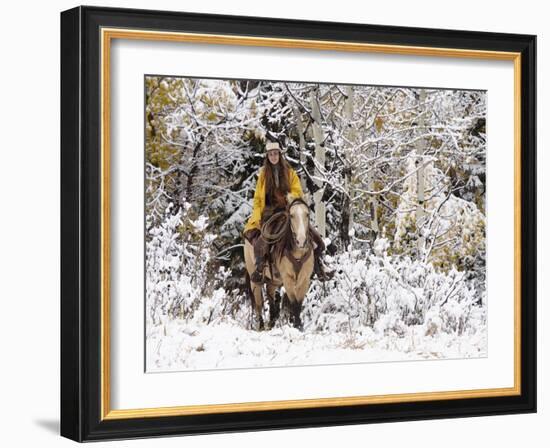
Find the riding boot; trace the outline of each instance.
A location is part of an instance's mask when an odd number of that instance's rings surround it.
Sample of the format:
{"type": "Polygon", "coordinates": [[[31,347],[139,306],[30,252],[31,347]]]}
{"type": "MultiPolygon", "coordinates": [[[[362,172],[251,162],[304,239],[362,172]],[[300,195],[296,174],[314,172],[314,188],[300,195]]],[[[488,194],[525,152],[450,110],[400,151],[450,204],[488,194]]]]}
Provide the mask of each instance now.
{"type": "Polygon", "coordinates": [[[251,274],[251,280],[256,283],[261,283],[264,279],[263,271],[265,264],[265,259],[267,254],[268,244],[263,238],[259,237],[256,241],[254,246],[254,250],[256,270],[251,274]]]}
{"type": "Polygon", "coordinates": [[[323,281],[328,280],[332,278],[334,274],[332,271],[326,272],[322,259],[322,254],[326,248],[323,240],[321,236],[318,232],[314,227],[310,225],[310,230],[312,239],[316,246],[314,250],[314,271],[318,278],[323,281]]]}
{"type": "Polygon", "coordinates": [[[314,272],[320,280],[324,281],[329,280],[333,277],[334,273],[331,271],[327,272],[322,261],[322,254],[318,247],[314,251],[314,272]]]}
{"type": "Polygon", "coordinates": [[[317,230],[310,223],[309,228],[312,239],[316,246],[321,252],[325,250],[326,249],[325,244],[321,236],[317,230]]]}

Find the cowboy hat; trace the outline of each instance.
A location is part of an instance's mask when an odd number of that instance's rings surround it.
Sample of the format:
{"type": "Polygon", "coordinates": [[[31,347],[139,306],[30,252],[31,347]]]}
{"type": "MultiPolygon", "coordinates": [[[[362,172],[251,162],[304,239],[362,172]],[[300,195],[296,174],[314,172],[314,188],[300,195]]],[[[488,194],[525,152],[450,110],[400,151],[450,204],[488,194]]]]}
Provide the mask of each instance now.
{"type": "Polygon", "coordinates": [[[282,152],[282,150],[278,142],[270,141],[268,141],[265,146],[265,151],[267,152],[274,149],[277,149],[282,152]]]}

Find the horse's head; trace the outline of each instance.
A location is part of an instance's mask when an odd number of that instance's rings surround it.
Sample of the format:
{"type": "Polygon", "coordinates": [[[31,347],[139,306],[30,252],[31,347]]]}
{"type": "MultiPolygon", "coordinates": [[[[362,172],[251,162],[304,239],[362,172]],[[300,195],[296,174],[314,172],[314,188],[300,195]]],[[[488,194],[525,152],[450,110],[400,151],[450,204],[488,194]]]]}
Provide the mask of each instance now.
{"type": "Polygon", "coordinates": [[[290,221],[290,227],[295,246],[301,249],[305,247],[308,241],[309,229],[309,206],[302,198],[295,198],[290,200],[287,208],[290,221]]]}

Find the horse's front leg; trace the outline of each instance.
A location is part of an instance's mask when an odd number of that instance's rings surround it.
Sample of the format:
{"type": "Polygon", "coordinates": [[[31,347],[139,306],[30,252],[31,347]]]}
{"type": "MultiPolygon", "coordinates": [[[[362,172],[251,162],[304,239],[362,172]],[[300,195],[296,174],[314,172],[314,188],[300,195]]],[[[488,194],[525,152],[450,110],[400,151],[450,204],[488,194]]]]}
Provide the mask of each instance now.
{"type": "Polygon", "coordinates": [[[276,299],[276,295],[277,287],[271,284],[269,284],[266,289],[269,305],[270,314],[268,327],[270,330],[274,326],[276,321],[279,317],[280,311],[280,307],[278,302],[276,299]]]}
{"type": "Polygon", "coordinates": [[[290,288],[292,289],[287,290],[287,295],[289,300],[290,306],[290,319],[294,327],[301,331],[303,330],[303,326],[300,315],[302,310],[302,300],[304,299],[299,299],[296,295],[294,288],[290,288]]]}
{"type": "Polygon", "coordinates": [[[292,319],[294,327],[300,331],[303,331],[303,324],[301,318],[302,305],[302,301],[294,299],[296,300],[292,301],[291,300],[292,306],[292,314],[293,318],[292,319]]]}
{"type": "Polygon", "coordinates": [[[311,275],[313,268],[313,256],[311,255],[305,262],[300,272],[297,276],[293,293],[294,295],[292,303],[293,319],[294,326],[301,331],[303,331],[303,324],[301,318],[301,313],[303,306],[303,302],[310,286],[311,275]]]}
{"type": "Polygon", "coordinates": [[[251,288],[253,293],[254,299],[254,310],[256,315],[258,319],[258,330],[260,331],[264,330],[263,310],[263,306],[262,285],[260,284],[251,282],[251,288]]]}
{"type": "Polygon", "coordinates": [[[282,279],[289,302],[290,306],[290,316],[293,326],[301,331],[303,330],[303,326],[301,318],[302,304],[305,296],[305,292],[307,292],[307,286],[302,275],[296,275],[290,262],[287,262],[285,268],[285,274],[282,279]]]}

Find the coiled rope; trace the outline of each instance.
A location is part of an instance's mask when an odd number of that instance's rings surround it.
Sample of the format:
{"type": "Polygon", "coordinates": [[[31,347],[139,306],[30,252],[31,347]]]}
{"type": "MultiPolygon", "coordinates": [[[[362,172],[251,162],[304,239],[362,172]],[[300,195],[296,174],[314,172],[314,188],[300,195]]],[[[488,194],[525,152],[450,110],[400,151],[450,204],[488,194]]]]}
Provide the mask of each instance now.
{"type": "Polygon", "coordinates": [[[283,238],[287,231],[289,222],[289,215],[287,211],[281,211],[273,214],[261,227],[261,236],[267,243],[271,244],[279,242],[283,238]],[[272,231],[270,230],[270,226],[274,223],[272,231]]]}

